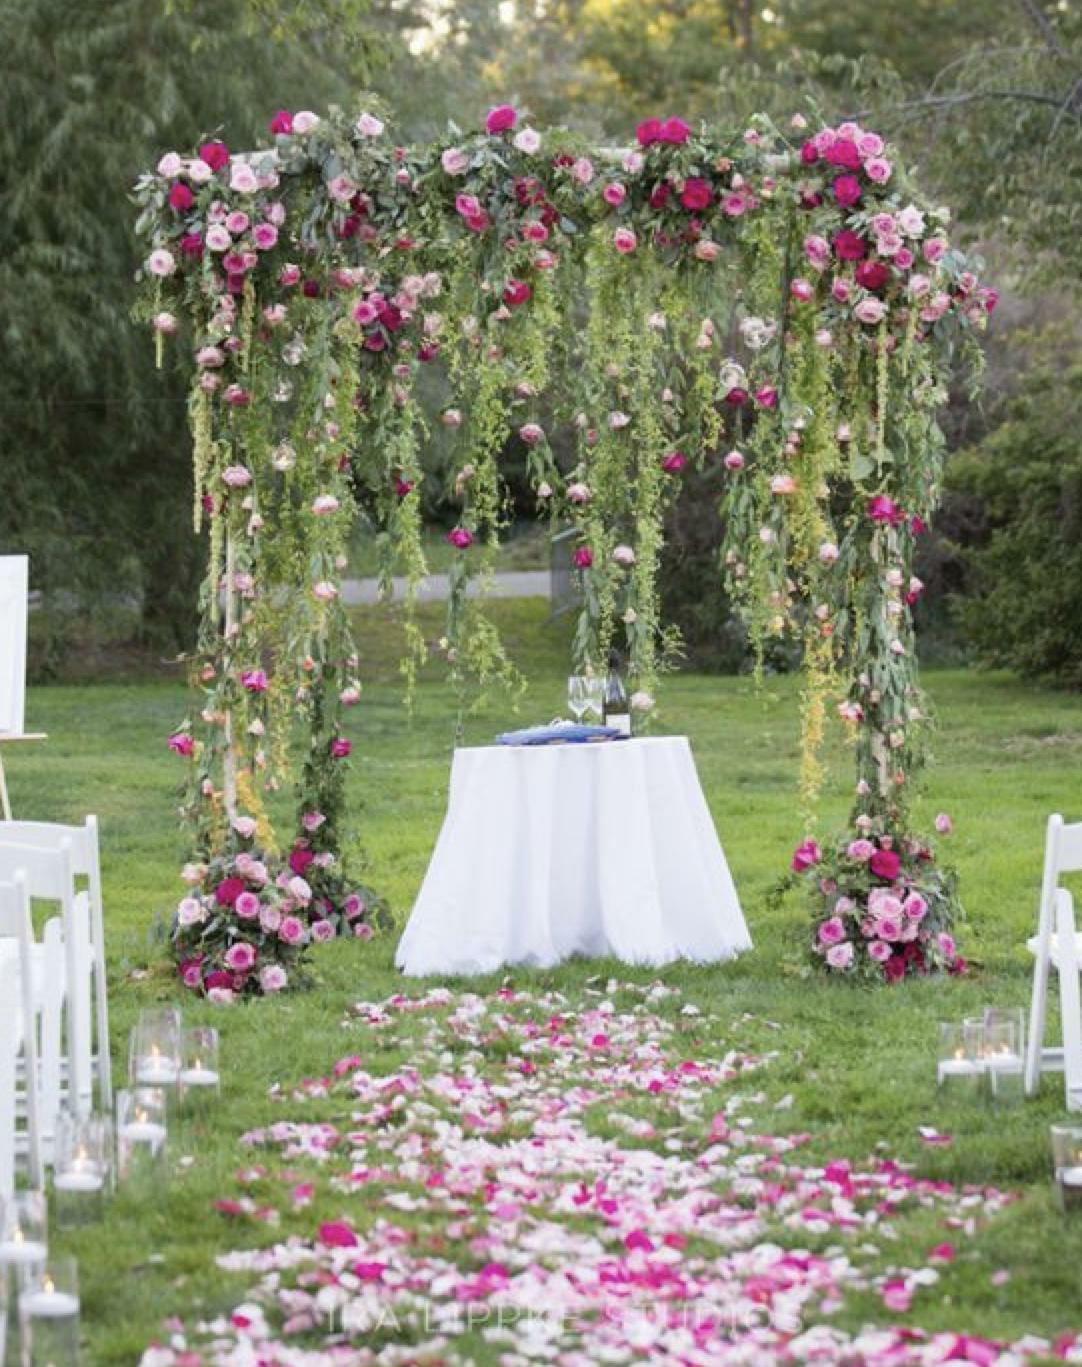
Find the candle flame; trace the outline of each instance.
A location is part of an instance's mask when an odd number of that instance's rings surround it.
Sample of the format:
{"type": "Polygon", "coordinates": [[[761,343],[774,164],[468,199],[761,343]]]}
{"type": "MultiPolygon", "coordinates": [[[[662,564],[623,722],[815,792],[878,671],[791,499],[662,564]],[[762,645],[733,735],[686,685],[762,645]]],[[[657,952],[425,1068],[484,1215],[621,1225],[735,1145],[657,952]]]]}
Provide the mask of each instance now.
{"type": "Polygon", "coordinates": [[[13,1240],[16,1244],[20,1244],[24,1242],[24,1234],[20,1227],[16,1226],[13,1235],[13,1240]]]}
{"type": "Polygon", "coordinates": [[[48,1294],[52,1294],[55,1290],[55,1285],[52,1279],[47,1275],[45,1275],[43,1283],[43,1289],[48,1294]]]}

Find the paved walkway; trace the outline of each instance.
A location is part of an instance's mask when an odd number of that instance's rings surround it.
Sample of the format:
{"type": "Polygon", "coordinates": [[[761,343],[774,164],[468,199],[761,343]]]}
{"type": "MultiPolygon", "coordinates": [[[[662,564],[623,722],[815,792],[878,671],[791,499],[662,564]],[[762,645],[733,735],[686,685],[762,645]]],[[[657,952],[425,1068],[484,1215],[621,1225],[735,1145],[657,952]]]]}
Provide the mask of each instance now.
{"type": "MultiPolygon", "coordinates": [[[[496,573],[487,584],[487,596],[497,598],[514,598],[549,597],[551,582],[549,570],[505,571],[496,573]]],[[[379,581],[375,578],[345,580],[342,587],[342,600],[349,606],[378,603],[379,599],[379,581]]],[[[418,599],[424,601],[446,601],[449,596],[449,577],[445,574],[432,574],[420,585],[418,599]]],[[[404,600],[408,583],[404,577],[394,577],[394,600],[404,600]]],[[[472,597],[481,592],[481,583],[474,579],[468,588],[472,597]]]]}

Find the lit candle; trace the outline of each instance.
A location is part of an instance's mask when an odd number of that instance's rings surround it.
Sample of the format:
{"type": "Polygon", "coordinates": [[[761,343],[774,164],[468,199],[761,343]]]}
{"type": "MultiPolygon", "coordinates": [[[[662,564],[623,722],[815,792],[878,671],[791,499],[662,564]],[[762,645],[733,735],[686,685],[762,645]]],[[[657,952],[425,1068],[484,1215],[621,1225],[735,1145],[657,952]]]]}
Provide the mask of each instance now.
{"type": "Polygon", "coordinates": [[[140,1060],[137,1069],[137,1081],[149,1084],[173,1084],[177,1081],[178,1065],[175,1059],[161,1055],[160,1047],[153,1045],[150,1054],[140,1060]]]}
{"type": "Polygon", "coordinates": [[[74,1159],[70,1168],[54,1176],[54,1186],[57,1190],[67,1192],[96,1192],[101,1190],[104,1185],[104,1177],[96,1165],[90,1162],[82,1148],[74,1159]]]}
{"type": "Polygon", "coordinates": [[[26,1239],[22,1229],[16,1226],[10,1237],[0,1242],[0,1264],[19,1265],[26,1265],[45,1260],[47,1254],[47,1247],[43,1242],[33,1239],[26,1239]]]}
{"type": "Polygon", "coordinates": [[[1082,1165],[1070,1166],[1072,1167],[1063,1168],[1058,1171],[1058,1179],[1062,1185],[1074,1188],[1082,1188],[1082,1165]]]}
{"type": "Polygon", "coordinates": [[[41,1289],[24,1294],[20,1301],[21,1309],[33,1318],[54,1319],[76,1316],[81,1308],[79,1298],[74,1294],[57,1290],[50,1279],[46,1278],[41,1289]]]}
{"type": "Polygon", "coordinates": [[[182,1070],[179,1075],[179,1080],[182,1085],[190,1087],[218,1087],[220,1076],[217,1070],[203,1066],[202,1061],[197,1058],[193,1066],[182,1070]]]}
{"type": "Polygon", "coordinates": [[[130,1142],[146,1143],[154,1152],[166,1138],[166,1126],[149,1119],[145,1111],[138,1110],[134,1121],[129,1122],[120,1129],[121,1138],[130,1142]]]}

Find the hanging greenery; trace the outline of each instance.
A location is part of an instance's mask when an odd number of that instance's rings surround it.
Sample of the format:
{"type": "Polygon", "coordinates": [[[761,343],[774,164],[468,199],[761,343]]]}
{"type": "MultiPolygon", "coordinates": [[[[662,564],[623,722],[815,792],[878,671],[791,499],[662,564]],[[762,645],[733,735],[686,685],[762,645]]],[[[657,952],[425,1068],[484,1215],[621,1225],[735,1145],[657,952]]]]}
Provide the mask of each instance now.
{"type": "MultiPolygon", "coordinates": [[[[490,568],[505,514],[499,458],[512,442],[523,448],[540,509],[573,528],[584,606],[573,648],[578,666],[601,669],[613,644],[627,650],[635,708],[645,717],[675,645],[660,618],[656,578],[665,508],[688,464],[721,461],[726,472],[724,569],[763,667],[780,650],[803,659],[801,791],[809,834],[792,861],[813,892],[813,956],[832,971],[890,978],[959,964],[952,936],[955,886],[908,821],[927,723],[912,641],[913,549],[936,503],[944,448],[935,420],[952,367],[996,302],[946,235],[947,212],[924,201],[883,139],[851,122],[809,132],[800,114],[785,132],[761,116],[739,134],[647,119],[629,151],[592,151],[565,130],[536,131],[511,106],[496,107],[480,133],[451,132],[429,148],[396,147],[378,111],[275,114],[271,149],[236,155],[215,138],[188,155],[170,152],[135,187],[147,249],[141,307],[159,342],[182,331],[193,354],[192,425],[197,520],[211,529],[194,684],[199,705],[169,743],[191,762],[184,806],[196,852],[175,932],[185,982],[222,996],[267,989],[310,939],[367,930],[378,900],[343,872],[344,711],[361,700],[358,658],[339,594],[358,505],[376,530],[384,579],[401,569],[415,588],[424,575],[419,494],[424,419],[413,393],[418,366],[444,365],[454,397],[440,418],[455,440],[450,480],[461,507],[444,650],[457,681],[511,674],[511,665],[469,586],[490,568]],[[823,776],[820,753],[831,712],[854,734],[858,780],[851,829],[825,853],[810,833],[823,776]],[[298,717],[310,735],[299,770],[297,830],[282,841],[271,828],[263,797],[293,773],[290,741],[298,717]],[[546,424],[569,422],[576,456],[561,465],[546,424]]],[[[415,630],[406,673],[410,683],[425,646],[415,630]]]]}

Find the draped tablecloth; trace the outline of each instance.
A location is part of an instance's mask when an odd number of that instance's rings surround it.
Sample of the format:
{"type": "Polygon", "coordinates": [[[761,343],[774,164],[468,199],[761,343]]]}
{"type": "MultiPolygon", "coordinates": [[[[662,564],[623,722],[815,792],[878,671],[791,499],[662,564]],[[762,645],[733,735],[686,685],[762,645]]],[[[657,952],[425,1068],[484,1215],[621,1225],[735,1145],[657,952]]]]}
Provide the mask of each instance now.
{"type": "Polygon", "coordinates": [[[425,880],[396,953],[396,965],[411,975],[483,973],[508,965],[550,966],[574,954],[615,957],[630,964],[661,965],[680,958],[701,962],[725,961],[752,946],[723,850],[706,804],[686,737],[663,737],[605,743],[535,747],[496,746],[458,749],[454,756],[447,813],[425,880]]]}

